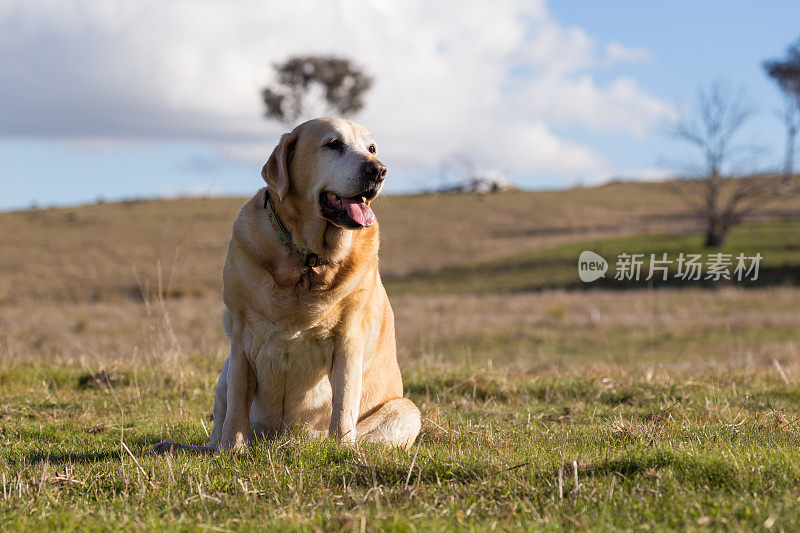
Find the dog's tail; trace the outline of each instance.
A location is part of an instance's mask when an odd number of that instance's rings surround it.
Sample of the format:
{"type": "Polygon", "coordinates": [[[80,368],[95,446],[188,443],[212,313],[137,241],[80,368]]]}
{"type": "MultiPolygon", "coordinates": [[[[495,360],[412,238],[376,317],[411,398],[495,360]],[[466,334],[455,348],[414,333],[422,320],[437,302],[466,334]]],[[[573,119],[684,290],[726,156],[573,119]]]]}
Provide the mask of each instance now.
{"type": "Polygon", "coordinates": [[[232,334],[232,319],[229,311],[226,309],[222,315],[222,322],[223,328],[228,337],[230,338],[232,334]]]}

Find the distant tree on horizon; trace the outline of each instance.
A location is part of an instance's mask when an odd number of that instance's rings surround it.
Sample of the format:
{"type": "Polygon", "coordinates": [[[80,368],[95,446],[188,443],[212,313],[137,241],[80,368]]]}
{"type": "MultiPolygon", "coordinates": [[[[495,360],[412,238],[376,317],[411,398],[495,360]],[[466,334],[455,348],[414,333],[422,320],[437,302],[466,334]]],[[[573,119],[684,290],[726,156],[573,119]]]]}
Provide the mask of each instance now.
{"type": "Polygon", "coordinates": [[[470,192],[482,194],[506,191],[518,189],[516,185],[505,173],[497,169],[485,170],[478,170],[478,165],[472,157],[465,152],[454,152],[448,157],[443,159],[440,165],[439,178],[441,183],[432,192],[443,193],[470,192]]]}
{"type": "Polygon", "coordinates": [[[787,181],[791,179],[794,171],[793,164],[796,145],[796,138],[800,124],[800,39],[787,48],[784,58],[765,61],[763,67],[766,73],[779,87],[784,96],[784,108],[781,115],[786,131],[786,146],[785,151],[784,174],[787,181]]]}
{"type": "Polygon", "coordinates": [[[675,188],[705,225],[705,247],[717,248],[723,245],[732,226],[741,222],[744,217],[763,207],[764,203],[790,191],[788,184],[771,175],[762,173],[754,178],[751,161],[753,146],[736,142],[737,137],[743,127],[753,115],[755,111],[741,91],[737,92],[730,91],[720,82],[715,82],[710,87],[699,91],[695,108],[692,113],[685,115],[675,123],[671,130],[672,136],[695,147],[702,155],[702,166],[695,176],[678,182],[675,188]],[[749,178],[746,167],[750,167],[749,178]]]}
{"type": "Polygon", "coordinates": [[[365,106],[364,97],[372,85],[372,79],[348,59],[334,56],[293,56],[284,61],[273,66],[275,73],[275,83],[260,90],[265,109],[265,116],[291,126],[302,118],[309,118],[322,114],[332,114],[346,117],[355,114],[365,106]]]}

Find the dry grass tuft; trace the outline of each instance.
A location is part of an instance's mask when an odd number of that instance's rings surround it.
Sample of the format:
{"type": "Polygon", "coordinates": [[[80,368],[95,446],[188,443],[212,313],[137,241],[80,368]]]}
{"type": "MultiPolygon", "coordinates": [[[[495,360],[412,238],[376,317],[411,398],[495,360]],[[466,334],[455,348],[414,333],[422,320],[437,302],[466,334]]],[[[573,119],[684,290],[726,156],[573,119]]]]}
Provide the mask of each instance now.
{"type": "Polygon", "coordinates": [[[670,423],[672,419],[671,412],[678,406],[679,402],[678,400],[671,405],[666,408],[647,414],[644,418],[644,422],[655,425],[666,425],[670,423]]]}
{"type": "Polygon", "coordinates": [[[442,442],[450,440],[453,436],[453,429],[447,427],[451,423],[442,412],[438,409],[434,411],[426,413],[422,421],[422,426],[419,437],[421,441],[428,442],[442,442]]]}
{"type": "Polygon", "coordinates": [[[610,426],[612,440],[627,442],[631,442],[636,441],[640,433],[639,428],[630,421],[621,418],[612,419],[610,426]]]}
{"type": "Polygon", "coordinates": [[[794,429],[793,424],[789,422],[781,411],[773,411],[771,414],[773,423],[773,427],[777,430],[782,431],[790,431],[794,429]]]}
{"type": "Polygon", "coordinates": [[[127,385],[129,381],[127,376],[118,373],[106,371],[104,368],[96,372],[90,372],[80,375],[77,380],[77,385],[78,389],[96,388],[122,386],[127,385]]]}

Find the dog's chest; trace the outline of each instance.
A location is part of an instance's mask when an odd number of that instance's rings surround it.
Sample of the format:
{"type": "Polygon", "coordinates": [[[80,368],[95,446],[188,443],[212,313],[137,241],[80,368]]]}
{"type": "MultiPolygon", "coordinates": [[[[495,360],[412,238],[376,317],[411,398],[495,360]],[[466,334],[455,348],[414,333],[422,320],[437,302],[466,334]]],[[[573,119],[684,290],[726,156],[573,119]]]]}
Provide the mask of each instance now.
{"type": "Polygon", "coordinates": [[[331,387],[327,376],[333,352],[334,344],[332,337],[325,332],[313,330],[290,332],[262,322],[250,330],[250,334],[245,336],[245,350],[256,373],[257,382],[251,414],[252,423],[263,431],[280,431],[288,427],[307,426],[318,429],[326,429],[330,419],[331,405],[331,387]]]}

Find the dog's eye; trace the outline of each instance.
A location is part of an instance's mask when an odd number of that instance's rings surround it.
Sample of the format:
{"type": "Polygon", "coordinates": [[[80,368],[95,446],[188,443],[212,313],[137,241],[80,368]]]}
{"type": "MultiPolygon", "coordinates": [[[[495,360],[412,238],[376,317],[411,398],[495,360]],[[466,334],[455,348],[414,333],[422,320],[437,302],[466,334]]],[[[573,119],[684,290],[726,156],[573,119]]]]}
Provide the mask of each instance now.
{"type": "Polygon", "coordinates": [[[335,138],[330,140],[324,145],[328,148],[334,150],[340,150],[343,148],[343,144],[341,140],[335,138]]]}
{"type": "Polygon", "coordinates": [[[376,146],[373,144],[368,147],[368,151],[373,154],[377,153],[376,152],[376,146]]]}

